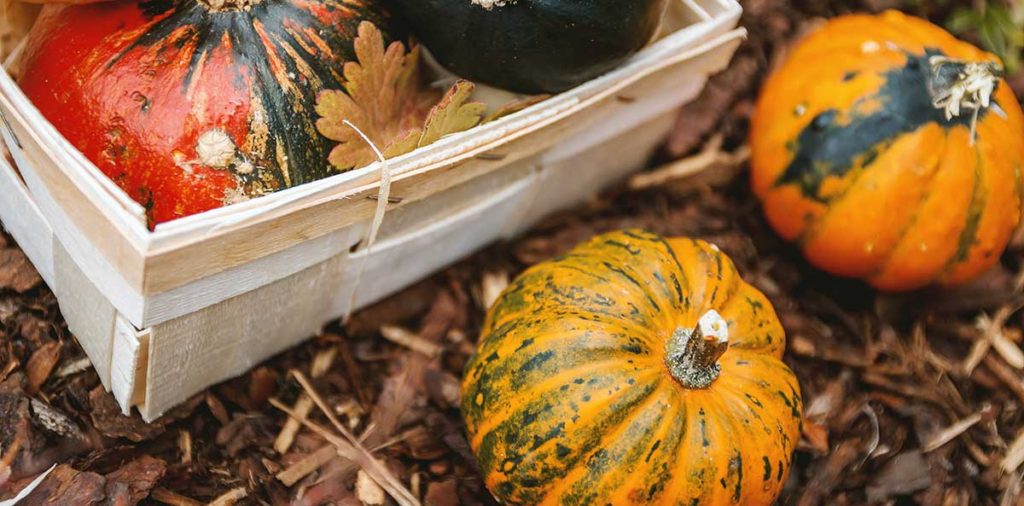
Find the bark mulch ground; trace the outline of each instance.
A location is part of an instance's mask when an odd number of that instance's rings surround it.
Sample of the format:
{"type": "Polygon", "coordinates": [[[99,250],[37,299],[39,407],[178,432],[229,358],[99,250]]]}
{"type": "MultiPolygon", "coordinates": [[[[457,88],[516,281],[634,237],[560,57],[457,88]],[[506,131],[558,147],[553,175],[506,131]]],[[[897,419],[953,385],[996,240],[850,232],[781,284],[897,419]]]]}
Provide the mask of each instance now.
{"type": "MultiPolygon", "coordinates": [[[[799,376],[806,401],[803,435],[782,504],[1023,504],[1020,464],[1024,461],[1024,355],[1020,350],[1024,320],[1024,234],[1016,239],[998,267],[976,283],[959,289],[881,296],[859,283],[836,279],[811,269],[792,247],[779,241],[766,225],[746,184],[745,135],[757,85],[796,35],[825,15],[902,6],[943,21],[951,4],[873,0],[854,2],[749,0],[743,22],[751,34],[730,68],[712,81],[701,98],[686,108],[656,163],[697,154],[702,173],[651,185],[643,180],[625,184],[582,207],[551,217],[524,236],[496,245],[360,313],[346,325],[332,324],[311,341],[272,359],[242,377],[211,388],[152,425],[121,415],[64,323],[55,300],[16,245],[0,234],[0,497],[11,497],[39,473],[59,464],[23,504],[133,504],[141,501],[174,504],[384,504],[391,500],[358,465],[367,456],[341,442],[342,451],[318,432],[352,431],[386,465],[373,473],[394,476],[422,501],[434,505],[495,504],[483,488],[463,433],[458,409],[460,373],[474,347],[485,306],[513,275],[602,231],[637,226],[668,235],[690,235],[714,241],[734,259],[745,277],[771,297],[789,335],[786,360],[799,376]],[[311,428],[292,421],[283,409],[310,419],[311,428]],[[318,403],[330,410],[340,428],[323,415],[318,403]]],[[[1023,96],[1024,74],[1010,77],[1023,96]]]]}

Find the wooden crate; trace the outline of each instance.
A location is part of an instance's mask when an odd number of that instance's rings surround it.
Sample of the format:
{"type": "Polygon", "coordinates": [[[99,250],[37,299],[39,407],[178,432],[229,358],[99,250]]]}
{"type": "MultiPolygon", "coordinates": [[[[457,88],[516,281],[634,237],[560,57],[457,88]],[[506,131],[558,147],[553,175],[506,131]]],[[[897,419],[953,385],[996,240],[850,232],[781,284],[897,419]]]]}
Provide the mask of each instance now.
{"type": "Polygon", "coordinates": [[[357,247],[373,214],[382,168],[377,164],[239,204],[147,228],[144,211],[77,151],[39,114],[6,72],[0,72],[0,130],[15,164],[0,157],[0,218],[54,291],[69,326],[87,352],[106,387],[112,391],[126,412],[136,406],[144,418],[152,419],[211,384],[241,374],[259,362],[315,334],[323,324],[380,299],[499,238],[512,236],[552,211],[577,203],[643,165],[671,127],[677,108],[697,96],[711,74],[725,67],[745,33],[736,27],[741,10],[735,0],[679,0],[671,6],[661,38],[616,71],[498,121],[450,137],[388,162],[393,178],[391,193],[402,201],[389,206],[377,243],[369,251],[357,247]]]}

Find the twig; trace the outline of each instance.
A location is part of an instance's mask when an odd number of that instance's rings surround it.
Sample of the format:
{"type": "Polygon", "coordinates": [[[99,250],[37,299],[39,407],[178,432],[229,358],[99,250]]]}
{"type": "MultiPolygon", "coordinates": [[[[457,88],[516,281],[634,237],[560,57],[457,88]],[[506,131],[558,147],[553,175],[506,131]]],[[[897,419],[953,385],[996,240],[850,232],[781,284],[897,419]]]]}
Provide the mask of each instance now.
{"type": "Polygon", "coordinates": [[[54,374],[58,378],[63,378],[86,370],[92,367],[91,361],[88,357],[84,357],[63,366],[54,374]]]}
{"type": "Polygon", "coordinates": [[[986,339],[978,339],[973,344],[969,353],[962,366],[964,375],[967,376],[971,376],[977,367],[983,361],[991,347],[991,342],[986,339]]]}
{"type": "Polygon", "coordinates": [[[353,445],[343,439],[332,433],[324,427],[307,419],[299,419],[296,413],[276,399],[271,398],[268,402],[275,407],[290,416],[300,421],[301,424],[312,431],[325,439],[336,447],[340,455],[353,461],[357,461],[358,457],[353,445]]]}
{"type": "Polygon", "coordinates": [[[1024,431],[1021,431],[1007,450],[1006,454],[1000,465],[1001,469],[1007,473],[1013,473],[1024,461],[1024,431]]]}
{"type": "Polygon", "coordinates": [[[431,358],[435,358],[442,353],[443,348],[435,343],[427,340],[415,333],[399,326],[389,325],[383,325],[380,329],[381,335],[390,341],[431,358]]]}
{"type": "MultiPolygon", "coordinates": [[[[336,447],[340,455],[356,463],[365,470],[402,506],[419,506],[418,502],[391,473],[383,463],[379,461],[367,450],[362,445],[357,446],[337,436],[324,427],[307,419],[300,422],[307,428],[325,439],[336,447]]],[[[276,399],[270,399],[269,402],[274,406],[290,416],[296,416],[289,408],[276,399]]]]}
{"type": "Polygon", "coordinates": [[[296,369],[290,372],[307,394],[321,410],[338,432],[347,439],[354,445],[358,445],[358,441],[354,434],[349,431],[341,422],[315,389],[305,375],[296,369]]]}
{"type": "Polygon", "coordinates": [[[976,322],[976,326],[983,334],[983,339],[991,343],[991,345],[1009,365],[1017,369],[1024,369],[1024,352],[1012,341],[1005,336],[1003,327],[1010,316],[1020,309],[1020,305],[1004,305],[998,309],[995,315],[991,317],[984,315],[979,316],[976,322]]]}
{"type": "MultiPolygon", "coordinates": [[[[310,366],[310,374],[316,379],[328,373],[338,354],[338,347],[334,346],[317,353],[314,357],[310,366]]],[[[290,449],[301,426],[298,420],[290,418],[285,423],[274,442],[274,449],[280,454],[284,454],[290,449]]],[[[313,401],[304,393],[295,403],[293,410],[303,418],[309,415],[313,407],[313,401]]]]}
{"type": "Polygon", "coordinates": [[[865,402],[862,406],[861,410],[868,418],[872,426],[872,436],[864,456],[858,467],[863,465],[875,452],[877,450],[880,443],[880,424],[876,413],[869,403],[865,402]]]}
{"type": "MultiPolygon", "coordinates": [[[[419,502],[391,472],[383,463],[376,459],[340,421],[304,375],[299,371],[293,369],[292,374],[304,389],[306,393],[317,405],[335,428],[345,439],[340,438],[319,425],[307,420],[301,420],[302,424],[320,435],[343,451],[344,455],[357,463],[402,506],[419,505],[419,502]]],[[[290,411],[277,401],[272,399],[272,404],[290,415],[290,411]]]]}
{"type": "Polygon", "coordinates": [[[208,506],[232,506],[248,496],[248,492],[245,487],[240,487],[231,490],[218,497],[208,504],[208,506]]]}
{"type": "Polygon", "coordinates": [[[509,274],[504,271],[486,271],[483,275],[481,283],[481,289],[482,305],[487,308],[491,307],[496,301],[509,284],[509,274]]]}
{"type": "Polygon", "coordinates": [[[1016,473],[1011,473],[1000,502],[1000,506],[1014,506],[1020,504],[1020,500],[1022,485],[1021,480],[1022,478],[1021,473],[1014,472],[1016,473]]]}
{"type": "Polygon", "coordinates": [[[955,423],[944,429],[922,445],[922,452],[927,453],[936,450],[953,440],[981,421],[982,417],[981,413],[976,413],[955,423]]]}
{"type": "Polygon", "coordinates": [[[285,423],[274,442],[274,449],[280,454],[284,454],[290,449],[301,426],[301,421],[305,419],[313,409],[313,400],[303,393],[292,408],[297,417],[288,419],[285,423]]]}
{"type": "Polygon", "coordinates": [[[280,481],[287,487],[291,487],[296,483],[321,467],[325,464],[339,455],[337,448],[333,444],[328,444],[291,465],[277,474],[276,478],[280,481]]]}
{"type": "Polygon", "coordinates": [[[314,357],[310,367],[310,375],[314,378],[319,378],[327,374],[333,365],[338,353],[338,346],[333,346],[317,353],[314,357]]]}
{"type": "Polygon", "coordinates": [[[173,506],[202,506],[201,502],[195,500],[176,493],[161,487],[153,490],[150,496],[155,501],[173,506]]]}
{"type": "MultiPolygon", "coordinates": [[[[737,167],[749,158],[749,148],[745,146],[741,147],[734,153],[723,152],[722,147],[725,137],[719,132],[707,142],[701,152],[691,157],[678,160],[649,172],[637,174],[630,179],[629,186],[631,190],[641,190],[665,184],[674,181],[689,178],[701,174],[710,169],[717,166],[737,167]]],[[[733,173],[729,172],[724,179],[731,179],[733,173]]]]}
{"type": "Polygon", "coordinates": [[[181,453],[181,463],[186,466],[191,466],[193,459],[193,447],[192,438],[190,432],[186,430],[180,430],[179,435],[178,442],[181,453]]]}
{"type": "Polygon", "coordinates": [[[894,382],[887,377],[876,372],[872,371],[863,374],[861,379],[864,383],[900,394],[907,397],[923,400],[939,406],[945,406],[944,399],[934,392],[924,388],[918,388],[907,384],[894,382]]]}
{"type": "Polygon", "coordinates": [[[1018,375],[1016,371],[999,359],[991,355],[984,357],[984,363],[1000,381],[1001,381],[1024,403],[1024,383],[1018,375]]]}
{"type": "MultiPolygon", "coordinates": [[[[340,453],[335,445],[329,443],[278,473],[275,477],[289,488],[313,472],[319,469],[332,460],[339,457],[345,458],[341,468],[335,471],[346,472],[358,468],[347,454],[340,453]]],[[[371,449],[374,453],[403,441],[403,437],[397,437],[371,449]]]]}

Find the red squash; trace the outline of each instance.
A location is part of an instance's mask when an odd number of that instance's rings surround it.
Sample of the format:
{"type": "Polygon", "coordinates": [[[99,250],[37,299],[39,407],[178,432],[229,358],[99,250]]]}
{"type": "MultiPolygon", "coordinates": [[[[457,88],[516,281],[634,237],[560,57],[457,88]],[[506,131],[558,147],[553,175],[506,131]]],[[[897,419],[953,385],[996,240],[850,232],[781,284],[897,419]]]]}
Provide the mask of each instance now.
{"type": "Polygon", "coordinates": [[[71,6],[47,6],[29,37],[21,87],[46,118],[109,177],[147,209],[150,226],[328,176],[333,172],[326,159],[333,145],[316,131],[315,97],[322,89],[340,89],[344,63],[354,58],[352,42],[361,21],[371,21],[389,36],[385,15],[368,0],[119,0],[111,2],[71,6]]]}

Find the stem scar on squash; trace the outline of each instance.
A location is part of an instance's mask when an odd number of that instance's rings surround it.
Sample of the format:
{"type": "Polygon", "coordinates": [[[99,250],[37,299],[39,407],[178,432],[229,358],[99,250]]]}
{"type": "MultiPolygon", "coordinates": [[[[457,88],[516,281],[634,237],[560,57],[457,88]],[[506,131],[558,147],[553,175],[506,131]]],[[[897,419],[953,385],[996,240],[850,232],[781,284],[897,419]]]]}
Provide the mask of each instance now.
{"type": "Polygon", "coordinates": [[[482,7],[487,10],[491,10],[495,7],[503,7],[507,5],[514,5],[518,0],[470,0],[472,4],[482,7]]]}
{"type": "Polygon", "coordinates": [[[971,131],[971,145],[976,141],[976,129],[979,112],[993,104],[991,99],[1004,72],[1003,68],[995,62],[967,62],[939,55],[930,57],[931,75],[928,88],[933,100],[933,105],[944,112],[947,120],[958,117],[963,109],[972,110],[971,131]]]}
{"type": "Polygon", "coordinates": [[[674,379],[686,388],[695,389],[703,389],[708,387],[720,376],[721,368],[717,361],[729,347],[728,324],[716,310],[709,310],[699,320],[694,329],[678,328],[666,344],[666,365],[674,379]]]}

